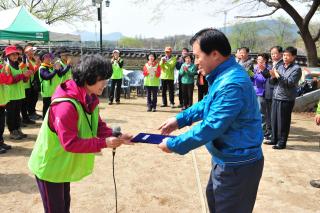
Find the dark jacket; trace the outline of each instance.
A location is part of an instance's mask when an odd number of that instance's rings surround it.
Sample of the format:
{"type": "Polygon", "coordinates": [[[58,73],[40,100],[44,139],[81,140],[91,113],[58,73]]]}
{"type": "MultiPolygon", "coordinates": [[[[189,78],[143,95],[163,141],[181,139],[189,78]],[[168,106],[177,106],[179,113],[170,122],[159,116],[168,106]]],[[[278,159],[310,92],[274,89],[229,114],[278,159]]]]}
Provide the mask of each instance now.
{"type": "Polygon", "coordinates": [[[299,65],[294,63],[289,65],[287,68],[283,65],[279,66],[278,71],[278,72],[280,76],[278,79],[274,78],[271,79],[270,83],[274,85],[273,99],[287,101],[294,101],[297,95],[297,93],[298,83],[302,75],[302,71],[299,65]]]}
{"type": "MultiPolygon", "coordinates": [[[[265,99],[270,100],[273,98],[274,85],[270,83],[271,77],[270,72],[269,74],[269,70],[266,70],[262,73],[263,75],[267,80],[266,79],[265,90],[265,99]]],[[[277,71],[282,64],[283,64],[283,60],[282,59],[276,63],[272,68],[275,68],[277,71]]]]}

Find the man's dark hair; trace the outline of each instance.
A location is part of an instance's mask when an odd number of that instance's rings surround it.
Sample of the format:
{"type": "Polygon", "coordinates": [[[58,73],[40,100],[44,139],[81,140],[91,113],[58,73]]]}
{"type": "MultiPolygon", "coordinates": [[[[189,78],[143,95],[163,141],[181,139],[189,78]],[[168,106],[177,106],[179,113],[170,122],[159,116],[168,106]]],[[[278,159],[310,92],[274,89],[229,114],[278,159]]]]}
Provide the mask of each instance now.
{"type": "Polygon", "coordinates": [[[93,85],[98,81],[108,79],[111,77],[112,73],[112,65],[110,61],[102,57],[101,55],[96,54],[94,55],[85,55],[81,57],[80,61],[72,73],[74,81],[75,81],[78,86],[84,86],[86,82],[89,85],[93,85]]]}
{"type": "Polygon", "coordinates": [[[266,62],[267,64],[269,60],[269,55],[266,53],[261,53],[257,55],[257,57],[261,56],[266,62]]]}
{"type": "Polygon", "coordinates": [[[277,49],[278,52],[281,53],[283,52],[283,48],[280,46],[274,46],[270,48],[270,53],[272,49],[277,49]]]}
{"type": "Polygon", "coordinates": [[[231,47],[229,42],[226,36],[220,31],[216,29],[210,28],[208,28],[201,30],[198,32],[191,38],[190,43],[192,46],[197,40],[199,43],[201,51],[205,52],[208,56],[214,50],[218,51],[221,55],[225,56],[229,56],[231,53],[231,47]]]}
{"type": "Polygon", "coordinates": [[[185,47],[186,48],[182,48],[182,50],[187,50],[185,51],[189,52],[189,49],[185,47]]]}
{"type": "Polygon", "coordinates": [[[245,50],[247,54],[248,53],[250,52],[250,49],[247,47],[241,47],[240,50],[245,50]]]}
{"type": "Polygon", "coordinates": [[[292,54],[290,55],[296,56],[297,54],[297,49],[294,47],[291,46],[287,47],[284,51],[284,52],[288,52],[292,54]]]}

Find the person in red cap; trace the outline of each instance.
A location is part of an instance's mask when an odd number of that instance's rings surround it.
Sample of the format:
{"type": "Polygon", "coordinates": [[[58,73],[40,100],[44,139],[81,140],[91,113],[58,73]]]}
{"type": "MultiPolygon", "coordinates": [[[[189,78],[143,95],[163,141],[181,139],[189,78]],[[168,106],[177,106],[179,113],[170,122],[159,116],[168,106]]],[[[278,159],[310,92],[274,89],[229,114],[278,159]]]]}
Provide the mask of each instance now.
{"type": "Polygon", "coordinates": [[[21,68],[20,68],[18,60],[19,56],[19,51],[16,46],[10,45],[5,48],[5,55],[7,58],[7,63],[4,68],[5,72],[13,77],[12,83],[6,86],[6,92],[8,96],[8,102],[6,106],[7,114],[7,120],[6,118],[8,128],[10,132],[10,138],[16,140],[20,140],[28,136],[22,133],[20,127],[21,123],[20,114],[22,101],[25,97],[25,88],[23,82],[27,80],[31,76],[32,72],[27,71],[23,73],[21,68]]]}

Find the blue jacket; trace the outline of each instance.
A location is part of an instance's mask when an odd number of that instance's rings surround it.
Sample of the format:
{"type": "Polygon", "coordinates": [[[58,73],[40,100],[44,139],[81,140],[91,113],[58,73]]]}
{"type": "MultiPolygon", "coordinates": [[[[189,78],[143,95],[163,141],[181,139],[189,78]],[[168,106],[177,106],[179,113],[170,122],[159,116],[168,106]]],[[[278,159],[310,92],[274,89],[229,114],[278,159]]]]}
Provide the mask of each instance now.
{"type": "Polygon", "coordinates": [[[261,146],[263,138],[261,123],[261,117],[254,88],[246,71],[235,61],[234,57],[230,57],[228,60],[221,64],[210,73],[206,78],[209,84],[209,92],[204,99],[176,116],[179,128],[190,125],[194,122],[201,121],[195,125],[187,132],[167,141],[167,145],[170,150],[179,154],[185,154],[191,150],[199,147],[205,144],[212,157],[213,162],[222,165],[235,166],[255,162],[263,157],[261,146]]]}

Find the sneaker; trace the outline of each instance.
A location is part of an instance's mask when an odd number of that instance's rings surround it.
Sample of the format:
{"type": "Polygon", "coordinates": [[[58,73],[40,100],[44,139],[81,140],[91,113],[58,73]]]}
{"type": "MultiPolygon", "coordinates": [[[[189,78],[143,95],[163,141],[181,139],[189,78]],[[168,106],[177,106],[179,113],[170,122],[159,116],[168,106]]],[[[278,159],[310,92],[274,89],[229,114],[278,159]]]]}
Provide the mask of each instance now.
{"type": "Polygon", "coordinates": [[[7,150],[2,147],[0,147],[0,154],[3,154],[7,152],[7,150]]]}
{"type": "Polygon", "coordinates": [[[147,112],[151,112],[151,108],[149,108],[148,107],[147,112]]]}
{"type": "Polygon", "coordinates": [[[167,107],[167,104],[163,104],[159,107],[167,107]]]}
{"type": "Polygon", "coordinates": [[[171,109],[172,108],[176,108],[174,106],[174,104],[170,104],[171,109]]]}
{"type": "Polygon", "coordinates": [[[0,148],[2,148],[6,150],[10,150],[12,147],[11,146],[4,143],[2,143],[1,145],[0,143],[0,148]]]}
{"type": "Polygon", "coordinates": [[[184,106],[181,104],[180,104],[176,107],[181,108],[184,106]]]}
{"type": "Polygon", "coordinates": [[[116,104],[120,104],[120,101],[116,101],[116,104]]]}
{"type": "Polygon", "coordinates": [[[29,124],[33,125],[31,124],[36,124],[36,122],[30,119],[23,119],[22,122],[23,123],[27,125],[29,124]]]}
{"type": "Polygon", "coordinates": [[[9,138],[15,140],[19,140],[23,139],[22,135],[20,134],[18,130],[14,130],[10,132],[9,138]]]}
{"type": "Polygon", "coordinates": [[[152,111],[152,112],[156,112],[156,108],[155,107],[152,111]]]}
{"type": "Polygon", "coordinates": [[[21,130],[20,128],[18,131],[17,129],[18,133],[23,137],[21,138],[26,138],[27,136],[27,134],[24,134],[21,130]]]}

